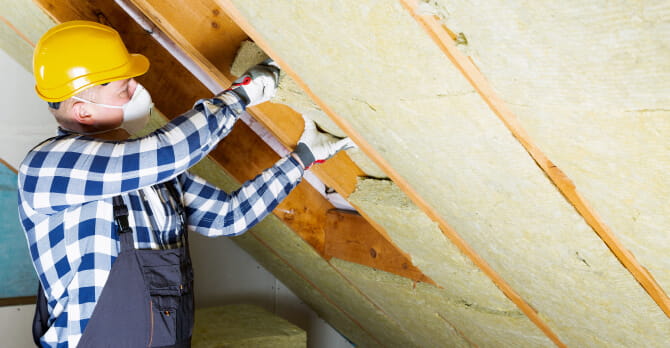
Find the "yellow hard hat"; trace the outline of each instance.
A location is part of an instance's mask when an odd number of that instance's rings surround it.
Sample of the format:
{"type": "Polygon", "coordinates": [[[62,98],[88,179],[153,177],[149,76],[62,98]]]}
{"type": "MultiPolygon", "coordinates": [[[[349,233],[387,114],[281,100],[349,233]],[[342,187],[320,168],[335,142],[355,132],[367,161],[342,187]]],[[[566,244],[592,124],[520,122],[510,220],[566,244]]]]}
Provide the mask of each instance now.
{"type": "Polygon", "coordinates": [[[36,46],[33,57],[33,71],[36,82],[35,88],[39,97],[49,102],[57,102],[65,100],[89,87],[117,80],[126,79],[144,74],[149,69],[149,60],[141,54],[129,54],[117,31],[107,26],[94,22],[77,20],[66,22],[53,27],[42,36],[36,46]]]}

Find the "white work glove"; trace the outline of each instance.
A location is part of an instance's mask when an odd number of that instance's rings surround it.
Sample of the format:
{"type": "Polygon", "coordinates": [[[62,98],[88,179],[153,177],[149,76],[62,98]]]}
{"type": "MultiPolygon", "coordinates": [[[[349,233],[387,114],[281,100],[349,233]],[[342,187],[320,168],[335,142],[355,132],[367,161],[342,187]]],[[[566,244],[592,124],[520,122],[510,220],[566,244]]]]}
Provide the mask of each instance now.
{"type": "Polygon", "coordinates": [[[280,70],[278,65],[271,59],[267,59],[261,63],[251,68],[236,80],[233,83],[229,89],[236,93],[245,102],[247,107],[253,106],[269,100],[276,94],[280,70]]]}
{"type": "Polygon", "coordinates": [[[322,163],[333,156],[340,151],[355,147],[357,145],[349,138],[339,139],[330,134],[321,132],[317,129],[314,121],[303,115],[305,127],[297,146],[293,152],[299,157],[303,164],[305,170],[315,163],[322,163]]]}

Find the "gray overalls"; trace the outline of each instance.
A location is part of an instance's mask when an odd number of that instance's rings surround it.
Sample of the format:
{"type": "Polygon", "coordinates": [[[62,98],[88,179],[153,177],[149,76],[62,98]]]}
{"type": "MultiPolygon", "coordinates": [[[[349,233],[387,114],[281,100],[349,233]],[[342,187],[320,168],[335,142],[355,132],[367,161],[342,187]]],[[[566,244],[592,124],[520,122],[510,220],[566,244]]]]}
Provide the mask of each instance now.
{"type": "MultiPolygon", "coordinates": [[[[120,195],[114,198],[114,215],[120,240],[121,250],[113,264],[108,279],[80,341],[78,347],[130,347],[190,347],[191,336],[194,318],[193,275],[188,247],[185,213],[179,196],[171,181],[164,184],[172,197],[165,197],[173,206],[181,217],[184,240],[181,248],[160,250],[135,250],[131,228],[128,224],[128,210],[120,195]]],[[[46,300],[40,288],[33,330],[33,335],[37,343],[47,328],[48,313],[46,309],[46,300]]]]}

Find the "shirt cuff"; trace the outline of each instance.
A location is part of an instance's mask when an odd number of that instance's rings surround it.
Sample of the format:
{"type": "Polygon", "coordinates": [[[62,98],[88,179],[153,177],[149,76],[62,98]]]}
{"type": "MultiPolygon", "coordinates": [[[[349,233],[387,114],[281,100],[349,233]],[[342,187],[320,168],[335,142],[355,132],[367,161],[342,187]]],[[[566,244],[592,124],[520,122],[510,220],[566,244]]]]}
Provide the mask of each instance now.
{"type": "Polygon", "coordinates": [[[233,104],[237,104],[241,106],[242,110],[246,110],[248,104],[249,103],[237,93],[230,89],[227,89],[216,95],[216,98],[223,100],[226,104],[230,105],[233,104]]]}

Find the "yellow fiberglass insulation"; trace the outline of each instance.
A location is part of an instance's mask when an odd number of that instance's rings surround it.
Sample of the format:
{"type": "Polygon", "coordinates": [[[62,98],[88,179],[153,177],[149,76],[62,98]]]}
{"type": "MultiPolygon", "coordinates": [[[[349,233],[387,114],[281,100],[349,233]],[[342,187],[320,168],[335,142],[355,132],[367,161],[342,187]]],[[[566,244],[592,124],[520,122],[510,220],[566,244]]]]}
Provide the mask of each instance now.
{"type": "Polygon", "coordinates": [[[392,181],[367,178],[359,180],[356,190],[350,195],[349,200],[368,217],[378,222],[397,246],[410,255],[413,263],[425,274],[435,281],[441,289],[425,284],[414,286],[410,280],[382,272],[353,272],[365,268],[345,267],[352,273],[347,277],[356,279],[356,283],[366,289],[365,293],[373,296],[380,306],[397,317],[412,332],[427,340],[434,339],[449,326],[461,333],[472,343],[480,347],[499,345],[512,347],[553,346],[551,342],[495,285],[488,277],[484,274],[447,239],[434,221],[430,220],[392,181]]]}
{"type": "MultiPolygon", "coordinates": [[[[307,95],[297,83],[293,79],[282,72],[280,76],[280,82],[277,90],[277,94],[272,98],[271,102],[287,105],[299,113],[315,121],[320,129],[337,137],[345,137],[346,135],[307,95]]],[[[243,41],[239,49],[231,67],[231,74],[238,76],[242,75],[246,70],[269,58],[253,41],[243,41]]],[[[345,150],[350,157],[366,175],[378,178],[386,178],[386,174],[357,148],[345,150]]]]}
{"type": "MultiPolygon", "coordinates": [[[[591,347],[632,346],[663,347],[670,338],[670,320],[555,187],[524,149],[400,2],[339,0],[313,2],[233,0],[234,4],[277,54],[300,76],[315,94],[349,124],[498,274],[531,306],[566,345],[591,347]]],[[[572,101],[548,92],[541,94],[551,102],[534,107],[535,103],[545,101],[533,88],[515,109],[529,108],[528,116],[520,117],[534,133],[556,126],[558,131],[547,131],[554,139],[537,139],[551,157],[563,147],[573,146],[573,152],[557,156],[556,161],[570,176],[581,169],[585,178],[589,176],[592,149],[610,155],[606,150],[611,142],[596,138],[594,147],[587,146],[588,136],[600,129],[606,140],[618,133],[592,112],[579,116],[569,105],[572,101]],[[590,132],[577,132],[583,123],[590,132]],[[584,156],[585,167],[578,166],[580,156],[584,156]],[[563,108],[574,113],[554,112],[563,108]]],[[[667,168],[667,158],[654,155],[651,163],[639,173],[657,173],[655,177],[634,175],[627,181],[610,167],[611,176],[588,182],[577,175],[576,183],[594,203],[596,209],[609,221],[618,213],[611,200],[642,199],[649,195],[650,208],[660,222],[668,218],[667,208],[656,204],[656,197],[649,188],[639,196],[625,195],[611,197],[607,203],[596,198],[597,187],[645,186],[645,182],[660,189],[660,195],[667,191],[667,184],[656,186],[650,182],[667,182],[659,169],[667,168]]],[[[656,154],[666,147],[667,123],[662,123],[661,111],[638,111],[640,96],[616,94],[606,98],[609,79],[596,85],[605,88],[593,92],[596,97],[591,105],[601,105],[610,100],[622,106],[620,113],[609,115],[615,119],[627,111],[658,126],[640,134],[657,143],[646,145],[656,154]],[[603,103],[595,104],[603,96],[603,103]]],[[[488,14],[486,2],[472,5],[467,21],[492,35],[507,35],[506,27],[491,19],[478,19],[479,14],[508,15],[494,7],[488,14]]],[[[529,7],[551,4],[559,8],[575,6],[574,13],[593,10],[587,5],[543,1],[525,3],[529,7]]],[[[668,249],[666,235],[661,243],[644,242],[645,248],[652,250],[668,249]]],[[[577,71],[574,76],[547,76],[556,79],[556,83],[580,78],[589,71],[577,71]]],[[[644,107],[661,108],[667,95],[658,95],[644,107]]],[[[509,76],[515,76],[519,69],[502,63],[496,68],[509,76]]],[[[643,126],[622,122],[621,126],[630,125],[628,132],[638,133],[643,126]]],[[[638,215],[650,226],[643,203],[638,215]]],[[[555,11],[551,8],[536,14],[550,18],[555,11]]],[[[589,38],[578,35],[567,35],[577,43],[589,38]]],[[[468,46],[478,38],[464,32],[468,46]]],[[[606,163],[600,158],[595,162],[622,168],[619,162],[606,163]]],[[[615,2],[607,5],[625,7],[628,2],[615,2]]],[[[661,89],[668,84],[666,79],[655,83],[661,89]]],[[[573,95],[578,101],[587,97],[582,93],[573,95]]],[[[619,66],[611,66],[613,74],[621,70],[619,66]]],[[[450,21],[456,15],[447,7],[450,21]]],[[[526,61],[532,62],[535,57],[531,52],[526,61]]],[[[634,169],[627,168],[625,173],[636,174],[634,169]]],[[[507,86],[493,84],[500,91],[507,86]]],[[[651,10],[647,17],[659,16],[651,10]]]]}

